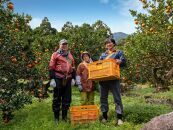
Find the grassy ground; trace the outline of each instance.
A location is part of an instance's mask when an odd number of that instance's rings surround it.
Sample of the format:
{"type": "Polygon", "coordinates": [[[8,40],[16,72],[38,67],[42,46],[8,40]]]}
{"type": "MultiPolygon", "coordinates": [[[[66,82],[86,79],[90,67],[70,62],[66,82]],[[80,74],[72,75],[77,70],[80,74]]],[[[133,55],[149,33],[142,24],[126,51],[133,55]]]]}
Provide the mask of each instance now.
{"type": "MultiPolygon", "coordinates": [[[[146,103],[145,96],[149,96],[153,98],[162,99],[164,98],[173,100],[173,89],[171,89],[171,91],[163,93],[152,93],[154,90],[151,88],[137,88],[132,91],[122,96],[124,107],[124,119],[125,123],[121,126],[115,126],[115,109],[113,101],[112,94],[109,95],[109,109],[110,107],[109,116],[109,121],[105,124],[103,124],[98,121],[89,124],[72,126],[70,123],[70,121],[66,123],[64,122],[60,122],[58,126],[55,126],[53,120],[53,115],[51,106],[52,100],[52,94],[50,94],[50,98],[45,99],[40,102],[35,98],[33,98],[33,103],[30,105],[25,106],[25,108],[15,112],[15,117],[9,124],[5,124],[1,123],[0,125],[0,129],[3,130],[88,130],[86,129],[99,130],[103,129],[106,130],[138,130],[142,127],[144,123],[148,121],[152,118],[158,115],[172,111],[172,107],[170,105],[164,104],[156,104],[146,103]]],[[[80,105],[80,94],[76,88],[73,88],[72,103],[71,105],[80,105]]],[[[99,94],[97,91],[95,94],[95,102],[99,107],[99,94]]]]}

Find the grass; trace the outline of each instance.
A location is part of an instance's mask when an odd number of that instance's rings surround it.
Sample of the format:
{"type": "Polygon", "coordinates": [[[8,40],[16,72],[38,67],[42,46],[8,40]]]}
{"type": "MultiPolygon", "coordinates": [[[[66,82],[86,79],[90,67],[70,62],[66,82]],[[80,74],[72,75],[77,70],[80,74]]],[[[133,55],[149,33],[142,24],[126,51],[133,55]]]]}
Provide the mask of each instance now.
{"type": "MultiPolygon", "coordinates": [[[[58,130],[88,130],[86,129],[98,130],[102,129],[107,130],[138,130],[142,127],[144,123],[148,121],[152,118],[161,114],[170,112],[173,111],[171,107],[164,104],[147,104],[145,101],[144,96],[147,95],[152,95],[152,97],[155,97],[160,98],[164,96],[165,98],[169,98],[173,99],[172,92],[173,94],[173,89],[171,89],[171,91],[163,93],[159,93],[159,94],[152,93],[153,89],[151,88],[139,88],[129,92],[138,95],[138,96],[133,95],[129,96],[124,96],[122,97],[124,106],[124,117],[125,123],[121,126],[117,127],[116,125],[115,127],[115,106],[114,106],[112,94],[109,95],[109,108],[110,110],[108,114],[109,118],[108,122],[105,124],[103,124],[98,121],[83,125],[79,125],[73,126],[68,122],[66,123],[61,121],[58,126],[55,126],[53,121],[52,104],[52,94],[50,94],[50,97],[38,103],[38,99],[34,98],[33,99],[33,103],[30,105],[28,105],[18,111],[14,112],[15,116],[15,118],[8,124],[3,124],[1,120],[0,129],[3,130],[58,130]]],[[[71,106],[76,105],[80,105],[80,94],[76,88],[74,87],[72,93],[73,91],[72,98],[72,102],[71,106]]],[[[95,94],[95,104],[100,105],[99,97],[99,93],[97,91],[95,94]]]]}

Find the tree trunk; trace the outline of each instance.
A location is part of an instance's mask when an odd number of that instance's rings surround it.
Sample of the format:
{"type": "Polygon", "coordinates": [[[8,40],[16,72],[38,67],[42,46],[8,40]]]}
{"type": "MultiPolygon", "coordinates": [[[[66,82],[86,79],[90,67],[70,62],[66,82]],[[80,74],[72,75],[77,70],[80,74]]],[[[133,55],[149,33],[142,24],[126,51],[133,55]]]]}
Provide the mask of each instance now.
{"type": "Polygon", "coordinates": [[[168,86],[168,79],[164,76],[158,76],[157,73],[158,70],[162,68],[154,68],[153,71],[153,73],[154,85],[156,89],[155,92],[163,92],[171,90],[170,89],[168,86]]]}

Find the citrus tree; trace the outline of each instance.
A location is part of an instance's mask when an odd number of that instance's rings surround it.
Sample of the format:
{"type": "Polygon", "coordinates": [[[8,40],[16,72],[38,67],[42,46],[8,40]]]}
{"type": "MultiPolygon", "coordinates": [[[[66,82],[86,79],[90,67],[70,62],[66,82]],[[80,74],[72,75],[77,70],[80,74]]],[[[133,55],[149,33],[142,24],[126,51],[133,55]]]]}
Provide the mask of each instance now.
{"type": "Polygon", "coordinates": [[[134,23],[136,24],[137,32],[126,39],[125,47],[125,51],[128,57],[130,65],[129,68],[130,72],[133,76],[131,77],[139,77],[146,81],[150,82],[156,87],[156,91],[162,91],[169,90],[169,81],[172,77],[173,73],[173,8],[173,4],[172,0],[139,0],[143,3],[143,7],[146,12],[147,13],[142,13],[132,10],[130,10],[131,13],[133,17],[135,17],[134,23]]]}
{"type": "Polygon", "coordinates": [[[0,20],[0,81],[1,85],[0,86],[0,108],[2,111],[3,119],[6,124],[12,117],[12,113],[13,111],[23,107],[26,104],[31,102],[31,98],[28,89],[28,84],[27,82],[29,77],[36,77],[37,71],[34,66],[35,66],[35,56],[32,52],[31,44],[32,40],[30,37],[32,31],[28,23],[31,19],[31,17],[27,15],[22,15],[16,14],[13,12],[14,6],[9,0],[1,0],[0,3],[0,15],[1,13],[0,20]]]}
{"type": "Polygon", "coordinates": [[[69,41],[69,47],[71,52],[74,56],[76,64],[77,66],[81,61],[81,59],[80,54],[84,51],[88,51],[91,55],[93,59],[94,60],[98,60],[99,57],[104,50],[105,49],[104,42],[105,39],[111,36],[111,32],[109,27],[104,23],[102,21],[98,20],[93,24],[92,25],[85,23],[80,26],[74,25],[71,24],[73,23],[68,22],[62,27],[62,31],[58,33],[59,37],[63,37],[68,39],[69,41]]]}

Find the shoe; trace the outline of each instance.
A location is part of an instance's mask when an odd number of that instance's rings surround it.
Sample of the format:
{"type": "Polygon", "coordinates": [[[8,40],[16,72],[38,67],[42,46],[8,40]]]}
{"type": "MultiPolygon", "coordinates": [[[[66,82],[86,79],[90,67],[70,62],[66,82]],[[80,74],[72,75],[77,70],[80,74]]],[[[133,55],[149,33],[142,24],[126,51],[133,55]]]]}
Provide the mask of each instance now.
{"type": "Polygon", "coordinates": [[[101,121],[102,123],[106,123],[108,118],[107,113],[108,112],[104,112],[102,113],[102,117],[101,121]]]}
{"type": "Polygon", "coordinates": [[[67,122],[67,110],[62,110],[62,120],[66,122],[67,122]]]}
{"type": "Polygon", "coordinates": [[[59,116],[59,111],[55,111],[57,112],[54,112],[54,122],[55,126],[58,126],[59,116]]]}
{"type": "Polygon", "coordinates": [[[101,121],[102,123],[106,123],[107,121],[104,117],[101,121]]]}
{"type": "Polygon", "coordinates": [[[58,119],[54,119],[54,122],[55,126],[58,126],[58,122],[59,120],[58,119]]]}
{"type": "Polygon", "coordinates": [[[117,124],[118,125],[122,125],[123,123],[124,122],[120,119],[118,119],[117,124]]]}

